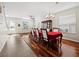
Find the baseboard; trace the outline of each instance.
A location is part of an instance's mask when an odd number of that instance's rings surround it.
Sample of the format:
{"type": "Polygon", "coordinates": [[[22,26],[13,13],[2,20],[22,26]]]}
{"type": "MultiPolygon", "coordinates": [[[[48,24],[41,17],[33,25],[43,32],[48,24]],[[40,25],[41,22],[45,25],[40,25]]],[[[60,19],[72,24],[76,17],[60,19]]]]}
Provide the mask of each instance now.
{"type": "Polygon", "coordinates": [[[65,40],[71,41],[79,44],[79,41],[68,38],[62,38],[65,40]]]}

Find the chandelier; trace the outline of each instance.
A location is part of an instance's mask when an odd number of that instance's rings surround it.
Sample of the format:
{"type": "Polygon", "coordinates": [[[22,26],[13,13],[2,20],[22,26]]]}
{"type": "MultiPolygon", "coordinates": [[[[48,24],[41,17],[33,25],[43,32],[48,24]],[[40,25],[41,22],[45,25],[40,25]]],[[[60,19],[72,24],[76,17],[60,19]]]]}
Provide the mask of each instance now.
{"type": "Polygon", "coordinates": [[[51,20],[56,17],[54,16],[52,12],[51,14],[49,10],[48,16],[47,14],[44,19],[49,20],[51,20]]]}

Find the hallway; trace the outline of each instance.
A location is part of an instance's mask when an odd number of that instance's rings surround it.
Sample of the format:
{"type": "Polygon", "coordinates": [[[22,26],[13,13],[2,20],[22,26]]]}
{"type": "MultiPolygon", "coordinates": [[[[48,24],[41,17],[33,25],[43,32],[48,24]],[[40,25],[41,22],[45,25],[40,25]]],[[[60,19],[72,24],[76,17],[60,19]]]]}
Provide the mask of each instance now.
{"type": "Polygon", "coordinates": [[[31,49],[24,41],[25,40],[23,40],[17,35],[10,35],[8,40],[7,41],[0,54],[1,57],[35,57],[36,55],[35,54],[31,49]]]}

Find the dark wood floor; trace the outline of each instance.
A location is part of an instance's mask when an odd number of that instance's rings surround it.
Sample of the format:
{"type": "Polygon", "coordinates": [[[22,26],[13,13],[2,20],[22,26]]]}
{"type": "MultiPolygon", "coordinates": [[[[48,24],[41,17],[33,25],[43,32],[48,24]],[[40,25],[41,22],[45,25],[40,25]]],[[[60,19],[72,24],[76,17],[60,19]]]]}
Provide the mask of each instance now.
{"type": "Polygon", "coordinates": [[[18,38],[17,36],[15,37],[14,35],[10,35],[9,40],[8,38],[7,42],[4,47],[2,51],[0,52],[0,56],[3,57],[38,57],[36,56],[40,57],[42,56],[43,57],[79,57],[79,43],[78,43],[64,39],[62,41],[62,46],[60,51],[59,52],[56,50],[52,50],[48,48],[48,49],[40,43],[35,42],[31,40],[30,42],[31,36],[29,38],[29,35],[27,34],[22,35],[24,34],[20,35],[18,38]]]}
{"type": "MultiPolygon", "coordinates": [[[[38,56],[49,57],[47,56],[53,57],[51,56],[56,57],[79,57],[79,43],[78,43],[64,39],[62,41],[62,46],[60,52],[56,51],[57,50],[52,50],[48,48],[48,49],[40,43],[39,43],[32,41],[29,43],[26,42],[37,55],[38,56]]],[[[31,38],[31,37],[30,36],[30,38],[31,38]]],[[[26,41],[26,40],[25,39],[25,41],[26,41]]]]}
{"type": "MultiPolygon", "coordinates": [[[[8,39],[1,52],[0,53],[0,57],[36,57],[37,56],[32,50],[25,42],[22,37],[19,36],[15,34],[11,35],[10,35],[8,39]]],[[[28,37],[24,37],[27,39],[28,39],[28,37]]],[[[26,34],[26,36],[27,36],[27,35],[26,34]]]]}

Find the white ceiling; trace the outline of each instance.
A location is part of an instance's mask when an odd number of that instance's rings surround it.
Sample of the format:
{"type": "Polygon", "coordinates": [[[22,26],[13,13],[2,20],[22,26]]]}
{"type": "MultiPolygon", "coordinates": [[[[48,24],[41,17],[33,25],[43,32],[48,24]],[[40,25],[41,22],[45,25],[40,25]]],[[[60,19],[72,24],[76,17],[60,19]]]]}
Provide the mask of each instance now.
{"type": "Polygon", "coordinates": [[[47,13],[48,15],[48,13],[50,9],[51,13],[54,13],[68,9],[76,6],[79,5],[79,3],[77,2],[60,2],[57,4],[54,2],[5,2],[5,12],[6,16],[13,17],[27,18],[29,15],[35,16],[33,17],[37,18],[44,17],[47,13]]]}

